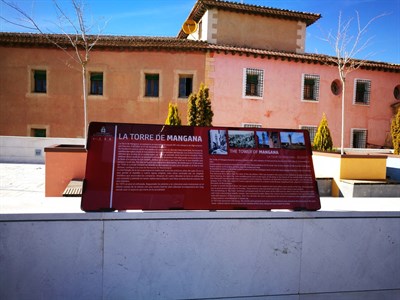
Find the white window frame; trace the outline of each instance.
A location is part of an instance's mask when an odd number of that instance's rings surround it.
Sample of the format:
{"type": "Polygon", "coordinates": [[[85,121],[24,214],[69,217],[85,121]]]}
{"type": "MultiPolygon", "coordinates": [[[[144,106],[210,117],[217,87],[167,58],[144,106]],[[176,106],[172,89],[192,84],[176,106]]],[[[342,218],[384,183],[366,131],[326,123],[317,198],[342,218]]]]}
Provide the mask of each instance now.
{"type": "Polygon", "coordinates": [[[302,74],[301,89],[301,101],[306,102],[310,102],[314,103],[319,102],[320,86],[320,75],[316,74],[312,74],[304,73],[302,74]],[[304,99],[304,93],[305,81],[307,78],[312,79],[313,79],[316,81],[313,92],[315,96],[315,99],[304,99]]]}
{"type": "MultiPolygon", "coordinates": [[[[369,106],[371,101],[371,80],[368,79],[356,78],[355,77],[354,82],[353,99],[353,103],[354,105],[369,106]],[[368,97],[367,101],[359,102],[356,101],[357,89],[357,83],[359,82],[363,82],[368,84],[367,89],[367,93],[368,97]]],[[[365,99],[365,94],[364,97],[365,99]]]]}
{"type": "Polygon", "coordinates": [[[360,148],[362,149],[367,147],[368,130],[364,128],[351,128],[351,134],[350,139],[351,137],[350,144],[350,148],[360,148]],[[361,132],[365,134],[365,143],[364,147],[353,147],[354,137],[354,133],[356,132],[361,132]]]}
{"type": "Polygon", "coordinates": [[[264,93],[265,79],[265,73],[264,69],[250,68],[244,68],[243,71],[243,78],[242,93],[242,97],[246,99],[256,99],[263,100],[264,93]],[[257,84],[259,85],[260,93],[259,91],[260,96],[252,95],[246,95],[247,75],[251,74],[252,70],[254,73],[259,72],[260,72],[262,78],[258,82],[257,84]]]}

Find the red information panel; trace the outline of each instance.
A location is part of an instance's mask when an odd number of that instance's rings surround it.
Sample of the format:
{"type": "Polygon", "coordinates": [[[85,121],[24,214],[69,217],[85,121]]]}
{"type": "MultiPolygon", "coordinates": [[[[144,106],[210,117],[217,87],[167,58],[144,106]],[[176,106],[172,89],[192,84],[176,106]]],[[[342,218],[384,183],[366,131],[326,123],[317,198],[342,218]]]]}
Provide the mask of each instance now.
{"type": "Polygon", "coordinates": [[[312,161],[309,135],[306,130],[210,127],[172,126],[138,124],[100,123],[90,123],[87,145],[87,162],[81,206],[83,211],[104,211],[138,209],[145,210],[185,209],[190,210],[272,209],[315,210],[320,209],[320,201],[312,161]]]}

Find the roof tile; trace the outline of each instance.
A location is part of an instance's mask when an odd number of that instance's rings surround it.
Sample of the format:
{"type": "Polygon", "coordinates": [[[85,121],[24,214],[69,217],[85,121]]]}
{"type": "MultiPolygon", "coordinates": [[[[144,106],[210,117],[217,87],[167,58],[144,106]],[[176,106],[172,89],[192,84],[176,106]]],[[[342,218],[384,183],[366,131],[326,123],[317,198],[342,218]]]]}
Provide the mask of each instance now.
{"type": "MultiPolygon", "coordinates": [[[[98,37],[98,40],[93,51],[99,50],[124,51],[165,51],[188,52],[212,52],[253,56],[265,58],[272,58],[284,60],[292,60],[298,62],[303,62],[319,64],[332,64],[330,56],[318,54],[302,54],[290,52],[268,50],[242,47],[227,45],[218,45],[212,44],[202,41],[197,41],[185,39],[178,39],[174,37],[113,36],[103,35],[98,37]]],[[[8,33],[0,32],[0,47],[28,47],[49,48],[56,47],[52,41],[63,47],[72,47],[65,35],[59,34],[53,34],[49,35],[24,33],[8,33]]],[[[390,72],[400,73],[400,65],[381,62],[370,61],[366,61],[361,68],[375,70],[380,70],[390,72]]],[[[88,38],[94,41],[97,37],[92,35],[88,38]]]]}

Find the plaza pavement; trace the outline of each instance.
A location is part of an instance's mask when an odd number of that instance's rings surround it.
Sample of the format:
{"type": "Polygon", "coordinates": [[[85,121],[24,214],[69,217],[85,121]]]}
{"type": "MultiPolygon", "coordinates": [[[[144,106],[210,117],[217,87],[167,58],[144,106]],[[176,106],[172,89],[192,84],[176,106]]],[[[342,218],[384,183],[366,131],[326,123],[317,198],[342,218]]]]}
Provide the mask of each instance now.
{"type": "MultiPolygon", "coordinates": [[[[0,214],[46,213],[83,213],[80,208],[80,197],[45,197],[45,164],[22,164],[0,163],[0,214]]],[[[345,198],[321,197],[321,211],[400,211],[400,199],[396,198],[345,198]]]]}
{"type": "Polygon", "coordinates": [[[80,197],[45,197],[45,164],[22,164],[0,163],[0,214],[38,213],[83,213],[80,209],[80,197]]]}

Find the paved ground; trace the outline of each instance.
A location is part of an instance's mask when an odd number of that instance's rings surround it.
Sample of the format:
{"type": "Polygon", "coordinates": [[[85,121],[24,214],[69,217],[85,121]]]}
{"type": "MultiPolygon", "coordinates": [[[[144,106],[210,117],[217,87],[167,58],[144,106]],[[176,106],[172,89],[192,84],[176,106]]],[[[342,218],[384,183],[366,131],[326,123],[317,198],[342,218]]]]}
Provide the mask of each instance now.
{"type": "MultiPolygon", "coordinates": [[[[17,213],[83,213],[80,209],[80,198],[76,197],[45,197],[45,166],[42,164],[16,164],[0,163],[0,214],[17,213]]],[[[327,211],[400,211],[400,199],[396,198],[344,198],[322,197],[321,200],[322,210],[327,211]]]]}
{"type": "Polygon", "coordinates": [[[80,209],[80,198],[70,197],[45,197],[45,164],[16,164],[0,163],[0,214],[9,213],[77,213],[82,212],[80,209]]]}

